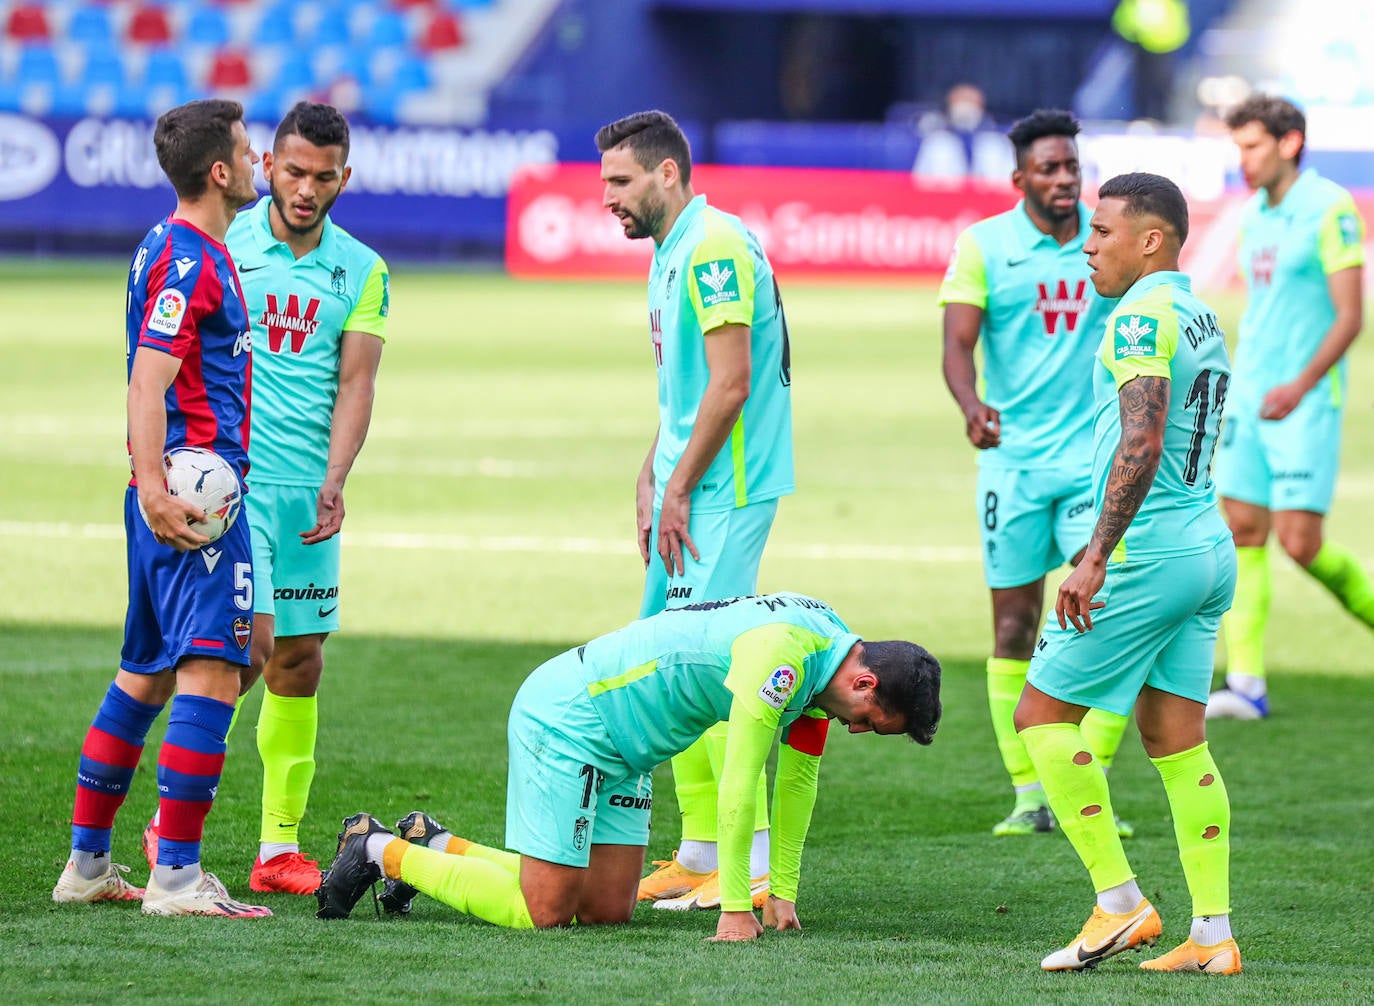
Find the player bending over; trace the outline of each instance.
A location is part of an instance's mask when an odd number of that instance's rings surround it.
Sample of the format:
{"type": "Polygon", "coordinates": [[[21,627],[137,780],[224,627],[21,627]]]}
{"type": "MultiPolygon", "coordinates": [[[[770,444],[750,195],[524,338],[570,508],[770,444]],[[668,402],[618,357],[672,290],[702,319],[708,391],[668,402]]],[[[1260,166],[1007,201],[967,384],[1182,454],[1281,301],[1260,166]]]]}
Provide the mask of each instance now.
{"type": "Polygon", "coordinates": [[[781,593],[737,598],[665,611],[554,657],[533,672],[515,696],[508,723],[507,853],[456,838],[418,811],[399,822],[404,841],[367,813],[347,818],[336,858],[318,893],[320,918],[345,918],[369,885],[384,875],[390,882],[381,900],[390,910],[404,911],[417,890],[488,922],[514,928],[626,923],[633,913],[648,840],[653,768],[685,749],[715,722],[727,723],[727,740],[718,793],[722,908],[715,940],[752,940],[764,931],[752,909],[749,862],[755,818],[756,784],[775,738],[782,734],[773,801],[770,894],[763,921],[776,929],[800,929],[796,908],[801,855],[815,800],[819,760],[830,716],[854,733],[905,734],[930,745],[940,719],[940,663],[921,647],[906,641],[862,642],[827,604],[804,595],[781,593]]]}

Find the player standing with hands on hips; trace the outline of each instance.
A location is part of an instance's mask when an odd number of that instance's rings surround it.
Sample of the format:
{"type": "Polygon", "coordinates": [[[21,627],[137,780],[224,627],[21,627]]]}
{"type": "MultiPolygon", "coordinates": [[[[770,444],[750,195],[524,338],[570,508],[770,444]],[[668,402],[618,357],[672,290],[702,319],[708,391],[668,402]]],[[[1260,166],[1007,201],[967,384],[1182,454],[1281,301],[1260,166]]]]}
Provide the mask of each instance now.
{"type": "MultiPolygon", "coordinates": [[[[988,699],[995,736],[1016,796],[1011,814],[992,828],[995,836],[1015,836],[1053,831],[1053,819],[1038,776],[1012,721],[1023,688],[1043,611],[1045,575],[1068,560],[1077,563],[1090,536],[1092,524],[1090,441],[1093,351],[1115,302],[1091,289],[1083,251],[1090,211],[1081,201],[1081,173],[1076,142],[1080,126],[1067,111],[1039,110],[1015,123],[1008,133],[1017,159],[1011,182],[1024,198],[1010,210],[974,224],[959,237],[938,298],[944,309],[944,377],[966,420],[967,438],[978,451],[977,509],[983,541],[984,574],[992,596],[994,651],[986,666],[988,699]],[[985,397],[979,397],[974,352],[982,337],[985,397]]],[[[1116,714],[1093,709],[1082,724],[1085,737],[1103,768],[1110,767],[1127,721],[1116,714]]],[[[1130,825],[1118,822],[1123,837],[1131,835],[1130,825]]]]}
{"type": "MultiPolygon", "coordinates": [[[[660,426],[636,483],[636,511],[639,545],[647,570],[640,618],[669,608],[755,593],[761,555],[781,497],[794,492],[788,332],[776,279],[756,237],[734,216],[718,211],[692,190],[690,145],[674,120],[662,111],[647,111],[615,121],[598,131],[605,205],[621,220],[627,238],[655,240],[655,252],[649,278],[649,326],[657,368],[660,426]]],[[[725,724],[718,724],[671,761],[682,818],[682,844],[673,858],[644,880],[639,897],[665,908],[714,908],[720,905],[717,846],[717,793],[725,740],[725,724]]],[[[769,852],[766,779],[760,774],[751,865],[752,894],[758,904],[767,897],[769,852]]]]}
{"type": "Polygon", "coordinates": [[[242,666],[249,662],[253,584],[252,555],[248,522],[240,518],[213,544],[186,525],[205,516],[197,507],[166,492],[161,456],[176,447],[213,450],[243,478],[248,472],[250,356],[248,315],[225,237],[238,209],[254,199],[253,166],[256,162],[238,102],[204,99],[173,108],[159,118],[153,135],[158,161],[177,194],[177,209],[144,237],[130,266],[126,318],[128,357],[128,443],[133,477],[124,500],[130,594],[120,666],[82,745],[72,823],[72,853],[51,896],[60,903],[142,899],[143,914],[254,918],[272,915],[268,909],[239,902],[199,862],[203,826],[219,785],[242,666]],[[128,793],[151,725],[170,698],[172,708],[156,771],[163,833],[146,890],[131,886],[110,858],[113,821],[128,793]]]}

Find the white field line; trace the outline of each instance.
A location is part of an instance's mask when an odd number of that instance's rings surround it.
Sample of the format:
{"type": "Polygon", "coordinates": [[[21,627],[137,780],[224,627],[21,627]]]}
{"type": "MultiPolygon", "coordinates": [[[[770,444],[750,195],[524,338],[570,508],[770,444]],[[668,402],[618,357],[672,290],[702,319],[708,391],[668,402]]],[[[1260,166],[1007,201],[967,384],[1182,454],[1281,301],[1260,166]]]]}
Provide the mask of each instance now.
{"type": "MultiPolygon", "coordinates": [[[[635,554],[635,542],[592,538],[349,531],[345,535],[348,546],[395,551],[442,551],[459,552],[624,555],[635,554]]],[[[782,559],[901,562],[925,564],[976,562],[979,558],[979,549],[963,546],[911,546],[855,544],[816,544],[804,545],[779,543],[768,549],[768,556],[782,559]]],[[[12,521],[0,521],[0,537],[70,540],[122,540],[124,532],[121,525],[112,524],[12,521]]]]}

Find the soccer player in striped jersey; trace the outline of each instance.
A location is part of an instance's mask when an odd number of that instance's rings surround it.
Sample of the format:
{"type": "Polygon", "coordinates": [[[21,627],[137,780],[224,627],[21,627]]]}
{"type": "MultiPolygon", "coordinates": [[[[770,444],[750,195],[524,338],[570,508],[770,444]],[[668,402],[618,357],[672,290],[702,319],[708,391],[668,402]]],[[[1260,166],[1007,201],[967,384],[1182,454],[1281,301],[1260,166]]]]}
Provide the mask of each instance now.
{"type": "Polygon", "coordinates": [[[187,525],[205,516],[197,507],[168,493],[161,473],[163,452],[185,446],[211,449],[236,468],[241,480],[248,472],[250,341],[247,312],[225,235],[238,209],[254,198],[253,167],[256,161],[237,101],[205,100],[180,105],[160,117],[153,135],[158,161],[177,194],[177,209],[149,232],[135,253],[129,273],[126,321],[128,364],[128,447],[132,472],[124,510],[129,572],[129,599],[121,663],[82,745],[72,823],[72,853],[52,894],[58,903],[142,899],[143,914],[253,918],[271,915],[268,909],[236,901],[199,862],[203,825],[217,792],[241,669],[249,661],[253,600],[252,554],[247,520],[239,519],[213,544],[187,525]],[[150,726],[170,698],[171,710],[157,770],[163,836],[146,890],[130,885],[110,856],[114,816],[128,793],[150,726]]]}
{"type": "MultiPolygon", "coordinates": [[[[659,427],[635,485],[638,541],[646,569],[641,618],[680,605],[754,593],[762,553],[782,496],[794,492],[791,416],[789,334],[776,278],[758,240],[738,218],[712,207],[691,188],[691,148],[676,122],[661,110],[633,114],[601,128],[595,139],[602,156],[603,200],[631,239],[652,238],[656,246],[649,277],[649,326],[658,379],[659,427]]],[[[643,881],[639,897],[671,910],[718,904],[716,800],[724,727],[712,726],[697,744],[672,759],[675,787],[683,819],[679,850],[643,881]]],[[[758,779],[759,813],[752,849],[754,894],[760,902],[767,896],[768,830],[764,777],[758,779]]]]}
{"type": "MultiPolygon", "coordinates": [[[[1043,610],[1045,574],[1080,557],[1091,533],[1091,453],[1086,442],[1091,417],[1093,348],[1114,302],[1093,290],[1083,251],[1090,211],[1081,200],[1081,175],[1076,140],[1080,126],[1067,111],[1039,110],[1013,124],[1008,134],[1016,154],[1012,182],[1023,198],[1014,208],[974,224],[959,236],[938,299],[944,310],[944,377],[964,416],[968,441],[979,451],[976,507],[983,544],[984,575],[992,595],[993,653],[986,665],[988,699],[995,737],[1016,797],[1011,813],[992,828],[994,835],[1011,836],[1051,832],[1054,824],[1038,775],[1013,724],[1013,713],[1024,686],[1043,610]],[[984,394],[979,393],[975,349],[982,342],[984,394]]],[[[1109,768],[1125,727],[1125,717],[1095,709],[1084,719],[1083,732],[1100,763],[1109,768]]],[[[1123,837],[1132,833],[1130,825],[1118,821],[1123,837]]]]}
{"type": "Polygon", "coordinates": [[[1269,710],[1263,643],[1271,597],[1267,542],[1272,529],[1284,551],[1365,625],[1374,628],[1374,583],[1352,553],[1324,536],[1324,517],[1330,507],[1338,471],[1348,352],[1363,323],[1364,224],[1349,192],[1300,164],[1305,143],[1305,116],[1287,100],[1257,94],[1230,111],[1226,120],[1240,152],[1242,174],[1255,191],[1242,219],[1239,255],[1249,297],[1241,321],[1223,442],[1217,458],[1217,485],[1237,547],[1239,568],[1234,604],[1223,624],[1227,653],[1226,687],[1212,694],[1207,715],[1252,720],[1267,717],[1269,710]]]}
{"type": "Polygon", "coordinates": [[[716,941],[753,940],[766,928],[801,929],[796,909],[802,852],[814,808],[819,765],[830,716],[854,733],[905,734],[922,745],[931,743],[940,718],[940,665],[925,649],[905,641],[864,642],[826,604],[802,594],[782,593],[708,602],[664,611],[551,658],[527,678],[514,700],[508,721],[509,761],[505,843],[513,852],[484,847],[452,835],[431,818],[417,811],[398,822],[404,841],[368,814],[347,818],[338,853],[319,891],[320,918],[344,918],[375,879],[391,880],[382,903],[404,909],[417,889],[467,914],[510,928],[626,923],[632,918],[648,839],[654,768],[691,745],[710,725],[726,723],[718,807],[721,899],[716,941]],[[761,923],[752,910],[750,848],[755,824],[757,779],[780,737],[773,809],[772,884],[761,923]],[[387,903],[406,884],[402,901],[387,903]]]}

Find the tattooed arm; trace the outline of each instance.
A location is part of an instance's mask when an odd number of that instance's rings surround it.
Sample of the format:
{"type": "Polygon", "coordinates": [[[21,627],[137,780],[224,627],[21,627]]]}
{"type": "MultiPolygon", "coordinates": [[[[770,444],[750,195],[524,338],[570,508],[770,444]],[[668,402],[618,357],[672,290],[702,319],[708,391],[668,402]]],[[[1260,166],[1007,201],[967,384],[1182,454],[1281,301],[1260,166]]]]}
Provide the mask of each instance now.
{"type": "Polygon", "coordinates": [[[1125,534],[1149,491],[1161,461],[1164,435],[1170,398],[1170,380],[1155,376],[1138,376],[1119,388],[1119,403],[1122,434],[1108,472],[1102,507],[1090,542],[1081,561],[1059,589],[1055,612],[1062,628],[1070,621],[1080,632],[1092,629],[1091,611],[1104,605],[1092,600],[1105,581],[1106,561],[1125,534]]]}

